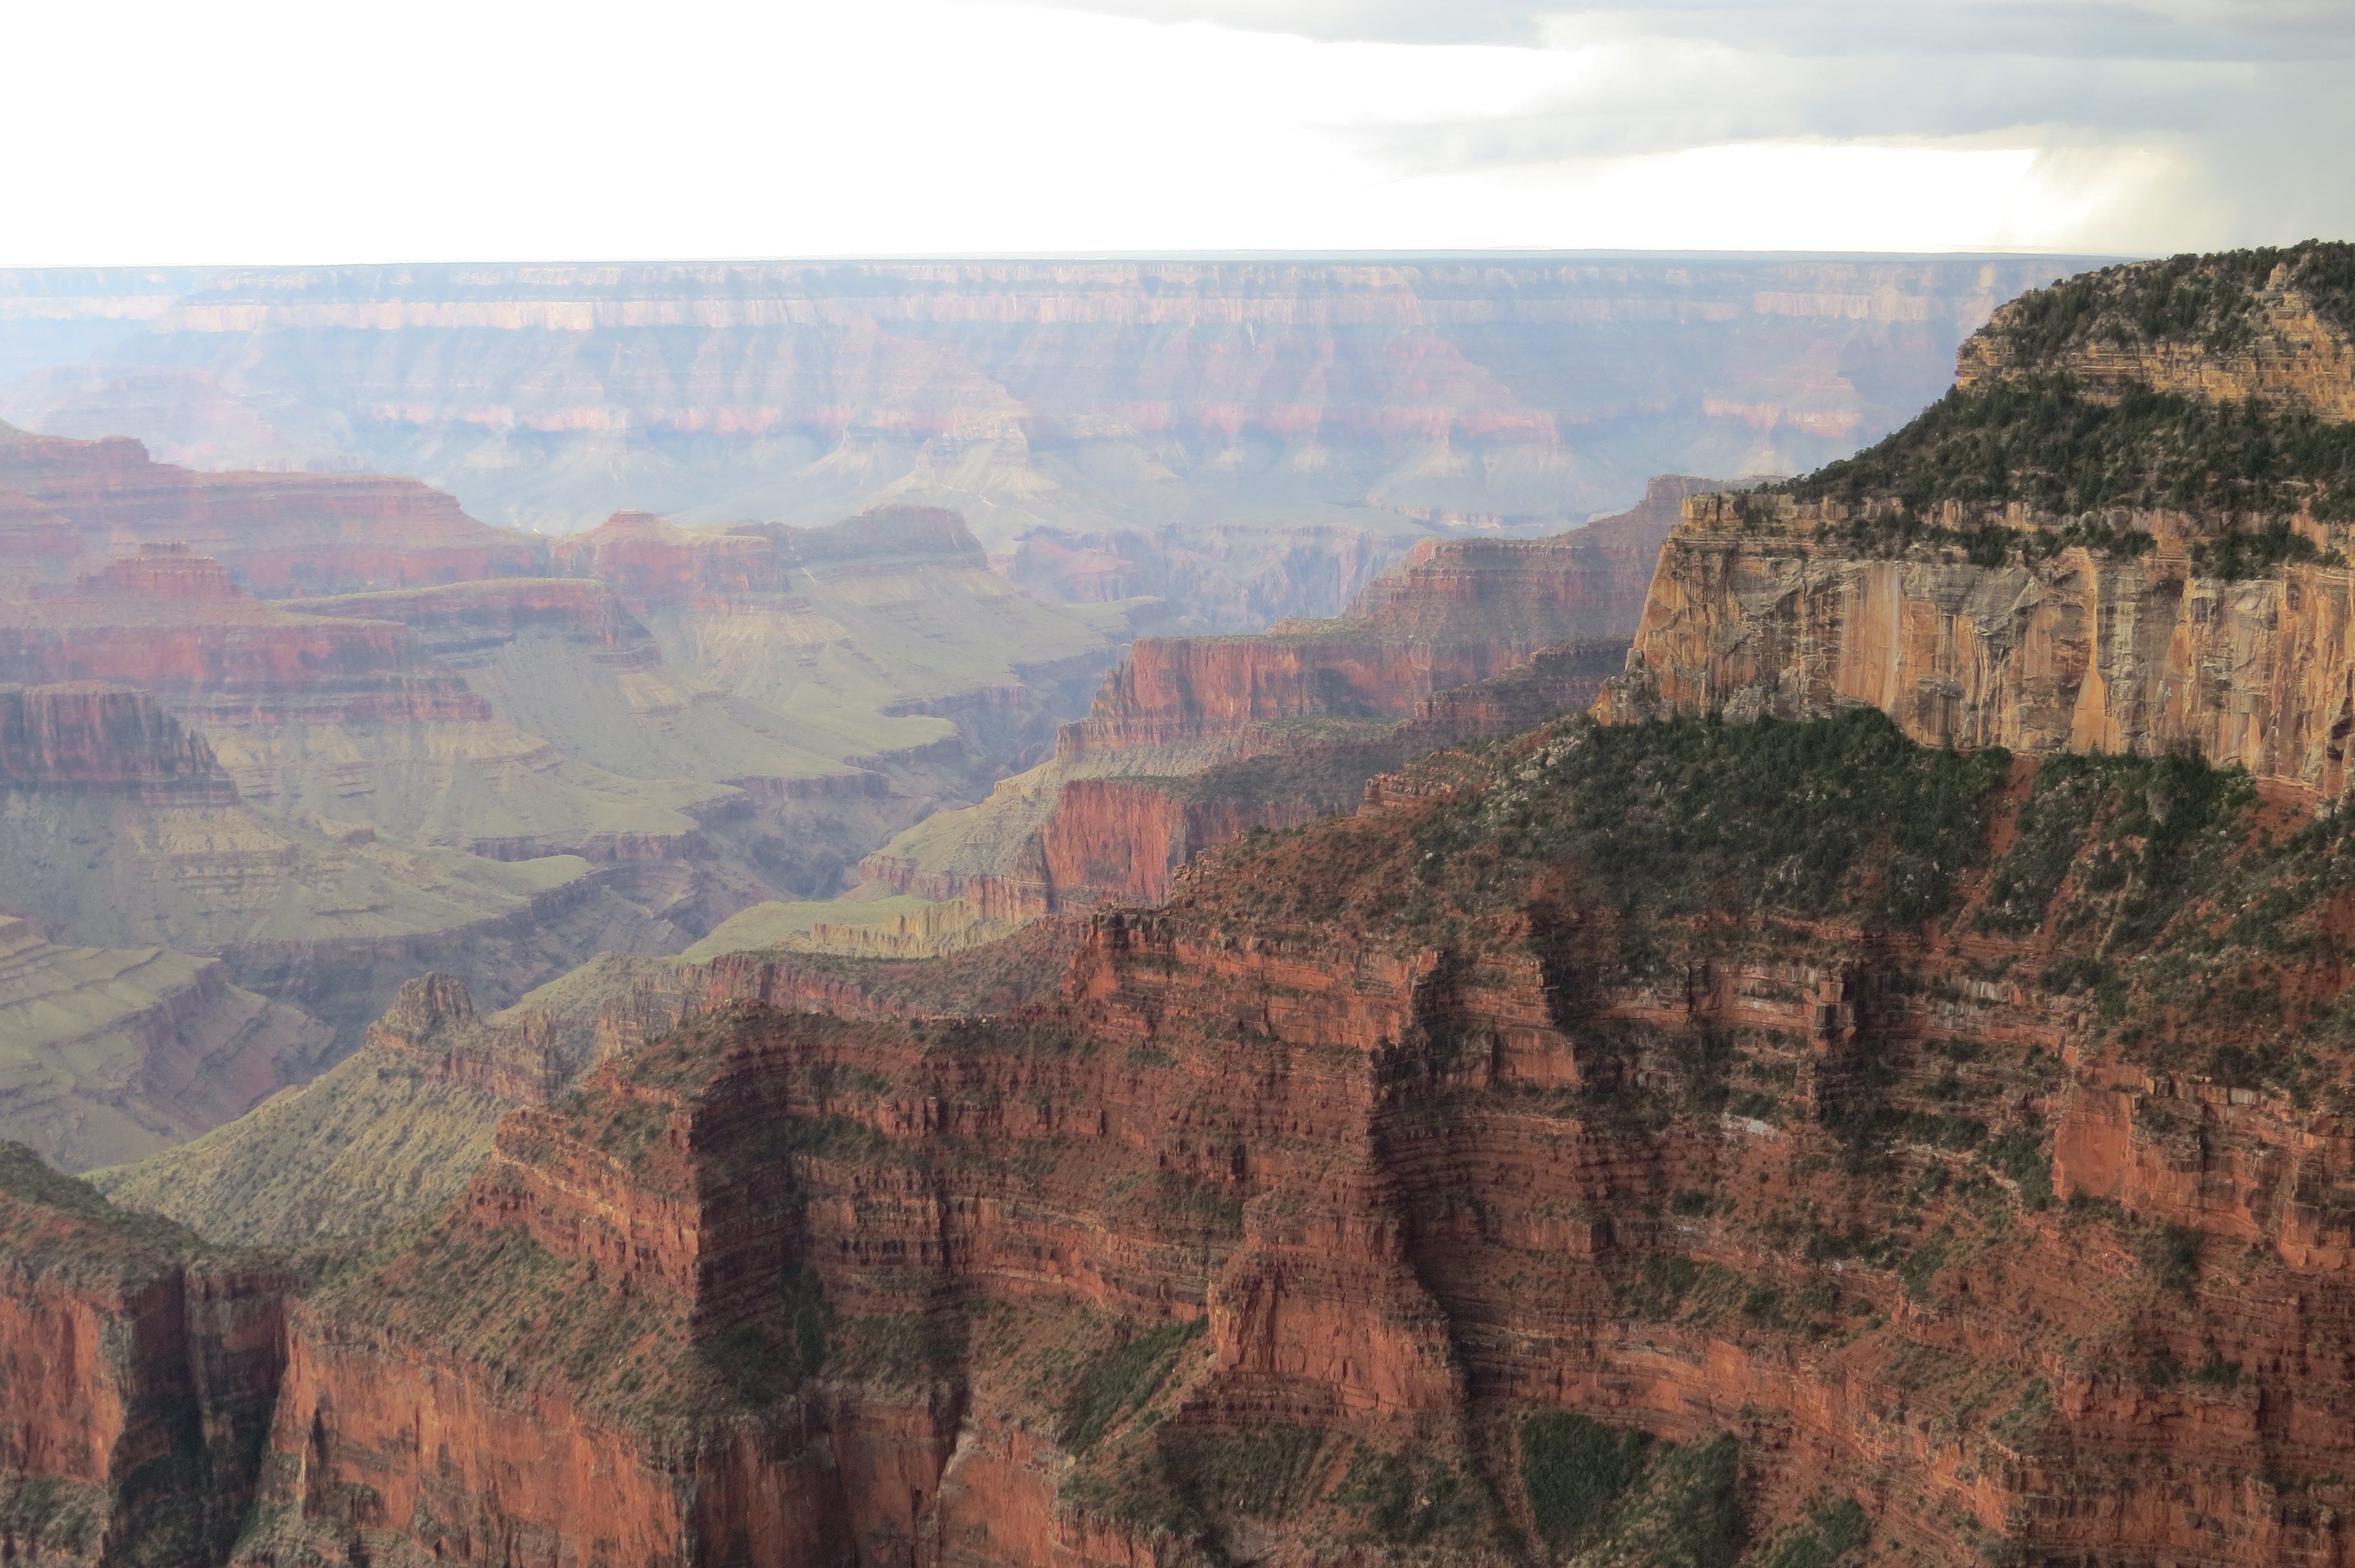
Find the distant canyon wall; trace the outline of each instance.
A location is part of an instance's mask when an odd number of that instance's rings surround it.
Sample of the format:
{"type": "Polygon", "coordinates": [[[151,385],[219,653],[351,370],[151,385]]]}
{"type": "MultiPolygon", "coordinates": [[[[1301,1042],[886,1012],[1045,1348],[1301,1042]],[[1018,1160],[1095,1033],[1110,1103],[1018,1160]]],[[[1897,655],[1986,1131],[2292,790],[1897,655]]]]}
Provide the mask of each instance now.
{"type": "Polygon", "coordinates": [[[59,435],[137,435],[162,458],[198,467],[410,472],[452,492],[474,515],[554,533],[586,527],[620,507],[697,521],[828,522],[876,503],[958,507],[1008,576],[1056,599],[1160,595],[1200,626],[1247,630],[1285,615],[1331,615],[1417,536],[1488,530],[1550,531],[1633,499],[1649,473],[1797,472],[1878,437],[1945,387],[1955,346],[2007,299],[2083,264],[2066,258],[1801,258],[1731,255],[366,268],[203,274],[0,271],[0,418],[59,435]]]}

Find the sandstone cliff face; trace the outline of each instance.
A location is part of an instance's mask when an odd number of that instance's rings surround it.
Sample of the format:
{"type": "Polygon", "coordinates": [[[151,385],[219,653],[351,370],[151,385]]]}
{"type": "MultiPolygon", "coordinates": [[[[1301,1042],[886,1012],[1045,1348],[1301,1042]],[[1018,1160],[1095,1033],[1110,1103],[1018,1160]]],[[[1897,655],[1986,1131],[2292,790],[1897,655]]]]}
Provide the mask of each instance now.
{"type": "Polygon", "coordinates": [[[1665,548],[1625,673],[1597,709],[1616,723],[1677,712],[1795,717],[1860,704],[1880,707],[1926,745],[2003,746],[2031,753],[2096,749],[2156,753],[2179,745],[2331,798],[2347,787],[2346,736],[2355,723],[2355,659],[2348,641],[2355,571],[2297,562],[2259,577],[2230,580],[2199,575],[2187,550],[2186,519],[2144,518],[2162,543],[2155,552],[2127,560],[2074,547],[2031,565],[1974,566],[1962,546],[1918,546],[1893,557],[1860,556],[1817,537],[1827,504],[1737,497],[1698,497],[1665,548]]]}
{"type": "MultiPolygon", "coordinates": [[[[2336,1353],[2350,1223],[2335,1065],[2347,1037],[2338,906],[2355,842],[2336,823],[2297,832],[2286,801],[2185,758],[2005,760],[1914,751],[1870,715],[1807,728],[1553,726],[1477,756],[1441,755],[1385,787],[1392,808],[1220,853],[1190,869],[1164,911],[1099,917],[1053,1002],[990,1020],[858,1021],[792,1012],[801,980],[741,958],[634,995],[647,1040],[619,1044],[574,1094],[509,1117],[460,1205],[401,1251],[293,1306],[249,1563],[428,1552],[457,1563],[917,1563],[947,1547],[973,1565],[1207,1563],[1249,1550],[1289,1561],[1537,1561],[1542,1419],[1565,1409],[1700,1448],[1730,1433],[1749,1542],[1766,1563],[1827,1496],[1850,1499],[1881,1553],[1960,1567],[1987,1560],[2328,1564],[2345,1554],[2339,1455],[2355,1433],[2355,1397],[2336,1353]],[[2257,980],[2291,1004],[2311,1061],[2277,1051],[2278,1019],[2227,1000],[2257,980]]],[[[448,986],[418,986],[398,1016],[422,1036],[469,1026],[448,986]]]]}
{"type": "Polygon", "coordinates": [[[1628,669],[1598,711],[1616,720],[1701,711],[1788,716],[1863,703],[1891,713],[1916,739],[2036,751],[2190,749],[2330,798],[2345,789],[2344,744],[2355,713],[2344,627],[2355,582],[2345,566],[2355,394],[2355,312],[2346,246],[2309,242],[2295,249],[2126,264],[2022,297],[1963,345],[1958,389],[1879,446],[1768,494],[1693,498],[1664,550],[1628,669]]]}
{"type": "Polygon", "coordinates": [[[286,1277],[275,1270],[205,1257],[195,1238],[165,1224],[110,1213],[91,1190],[48,1171],[21,1146],[0,1147],[7,1224],[16,1241],[6,1265],[11,1287],[0,1313],[0,1362],[5,1365],[10,1419],[0,1446],[7,1532],[14,1550],[37,1561],[95,1564],[126,1562],[222,1562],[254,1497],[259,1437],[273,1406],[284,1349],[282,1323],[286,1277]]]}

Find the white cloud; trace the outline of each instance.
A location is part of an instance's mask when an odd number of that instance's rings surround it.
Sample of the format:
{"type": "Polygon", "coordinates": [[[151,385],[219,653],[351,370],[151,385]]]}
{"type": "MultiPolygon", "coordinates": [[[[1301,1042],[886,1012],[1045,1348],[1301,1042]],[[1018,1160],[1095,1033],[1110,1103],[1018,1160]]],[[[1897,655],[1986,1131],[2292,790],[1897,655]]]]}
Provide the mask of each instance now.
{"type": "Polygon", "coordinates": [[[398,10],[245,1],[212,7],[142,4],[27,8],[12,24],[17,73],[0,110],[10,169],[0,264],[1402,248],[2170,249],[2355,231],[2355,112],[2342,101],[2350,6],[2296,1],[1839,0],[1547,6],[1472,0],[1124,0],[1079,7],[958,0],[622,5],[421,0],[398,10]]]}

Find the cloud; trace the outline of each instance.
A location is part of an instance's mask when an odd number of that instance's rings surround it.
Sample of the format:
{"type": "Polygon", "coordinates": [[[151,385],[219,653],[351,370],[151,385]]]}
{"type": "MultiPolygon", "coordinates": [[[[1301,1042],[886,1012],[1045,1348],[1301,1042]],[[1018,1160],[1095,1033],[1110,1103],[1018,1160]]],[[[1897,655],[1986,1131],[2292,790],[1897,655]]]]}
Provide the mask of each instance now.
{"type": "Polygon", "coordinates": [[[1665,178],[1674,154],[1729,147],[1841,147],[2033,154],[2035,173],[1979,230],[2019,233],[2030,243],[2146,250],[2287,240],[2319,232],[2355,234],[2355,97],[2345,86],[2355,54],[2355,5],[2344,0],[1648,0],[1567,5],[1539,0],[1061,0],[1118,15],[1349,44],[1501,47],[1564,62],[1554,86],[1469,115],[1374,117],[1336,130],[1366,156],[1412,179],[1550,172],[1574,184],[1610,185],[1603,166],[1633,159],[1665,178]]]}

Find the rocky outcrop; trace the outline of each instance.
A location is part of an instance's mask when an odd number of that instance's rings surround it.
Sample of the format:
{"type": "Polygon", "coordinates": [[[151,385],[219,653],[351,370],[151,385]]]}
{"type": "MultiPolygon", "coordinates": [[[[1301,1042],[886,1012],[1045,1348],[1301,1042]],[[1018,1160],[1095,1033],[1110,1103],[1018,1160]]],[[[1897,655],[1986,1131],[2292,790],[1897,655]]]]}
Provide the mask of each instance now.
{"type": "Polygon", "coordinates": [[[1187,860],[1253,828],[1283,828],[1360,803],[1369,779],[1438,746],[1511,731],[1591,704],[1606,676],[1618,671],[1657,552],[1684,497],[1716,488],[1711,482],[1671,475],[1655,480],[1638,508],[1554,539],[1459,542],[1419,547],[1410,562],[1368,587],[1346,620],[1282,624],[1263,637],[1142,639],[1105,681],[1087,718],[1060,728],[1055,761],[1001,781],[980,806],[935,815],[860,863],[861,888],[926,899],[934,906],[870,918],[852,899],[839,918],[795,934],[795,946],[902,956],[986,939],[1051,911],[1160,897],[1187,860]]]}
{"type": "Polygon", "coordinates": [[[147,546],[71,588],[0,606],[0,673],[26,683],[106,681],[144,687],[196,722],[255,726],[292,723],[475,722],[491,718],[490,706],[453,675],[423,661],[407,632],[390,622],[326,619],[251,598],[236,587],[220,563],[166,543],[147,546]]]}
{"type": "MultiPolygon", "coordinates": [[[[350,1541],[489,1562],[514,1539],[562,1563],[619,1541],[659,1561],[902,1561],[951,1531],[977,1563],[1106,1563],[1347,1543],[1376,1559],[1437,1542],[1508,1563],[1484,1512],[1385,1513],[1366,1472],[1488,1478],[1503,1517],[1536,1519],[1534,1413],[1566,1408],[1687,1443],[1733,1433],[1760,1560],[1828,1496],[1853,1498],[1875,1542],[1938,1563],[2097,1554],[2106,1561],[2326,1563],[2341,1546],[2328,1457],[2355,1417],[2344,1383],[2311,1355],[2344,1257],[2333,1118],[2272,1093],[2126,1065],[2142,1047],[2105,1029],[2098,1001],[2031,967],[2069,954],[2093,882],[2027,914],[2008,891],[2051,855],[2055,807],[2094,779],[2100,800],[2057,841],[2086,874],[2115,849],[2105,815],[2169,790],[2189,864],[2274,809],[2180,758],[2062,775],[1912,752],[1852,722],[1785,751],[1798,789],[1868,784],[1821,831],[1865,858],[1881,830],[1925,831],[1897,779],[1924,768],[1928,826],[2012,840],[1920,929],[1883,924],[1871,880],[1661,918],[1710,863],[1604,868],[1593,896],[1497,879],[1494,802],[1514,789],[1548,821],[1600,778],[1574,725],[1401,780],[1396,810],[1332,822],[1193,871],[1166,912],[1099,918],[1054,1005],[986,1023],[888,1024],[783,1012],[756,999],[770,965],[715,964],[705,1002],[655,1008],[653,1042],[607,1057],[575,1097],[509,1118],[460,1209],[411,1251],[297,1308],[253,1560],[281,1562],[350,1541]],[[1480,873],[1435,882],[1443,943],[1418,943],[1374,902],[1434,834],[1457,834],[1480,873]],[[1653,889],[1614,910],[1613,881],[1653,889]]],[[[1689,726],[1613,743],[1689,768],[1725,732],[1689,726]]],[[[1764,755],[1658,800],[1659,824],[1707,822],[1712,789],[1764,755]]],[[[2127,983],[2172,985],[2162,942],[2127,983]]],[[[2319,847],[2262,862],[2296,885],[2319,847]]]]}
{"type": "Polygon", "coordinates": [[[74,530],[86,572],[127,545],[177,544],[222,564],[240,582],[262,594],[325,593],[530,574],[545,547],[528,535],[483,525],[463,513],[456,500],[412,479],[388,476],[197,471],[151,461],[140,441],[119,437],[88,442],[0,427],[0,488],[37,504],[74,530]]]}
{"type": "Polygon", "coordinates": [[[89,1188],[48,1171],[22,1146],[0,1146],[0,1205],[12,1242],[4,1266],[10,1286],[0,1309],[0,1366],[5,1366],[9,1420],[0,1446],[0,1515],[14,1550],[36,1561],[96,1565],[125,1562],[222,1563],[249,1515],[264,1433],[278,1393],[286,1275],[272,1267],[211,1256],[195,1237],[160,1222],[113,1213],[89,1188]]]}
{"type": "Polygon", "coordinates": [[[0,916],[0,1133],[64,1171],[78,1171],[146,1155],[243,1114],[288,1079],[304,1075],[328,1046],[330,1032],[314,1019],[230,983],[225,963],[164,948],[100,949],[57,944],[24,919],[0,916]]]}
{"type": "Polygon", "coordinates": [[[1963,345],[1958,388],[1912,424],[1857,458],[1764,493],[1692,497],[1662,553],[1627,669],[1596,711],[1614,722],[1697,712],[1790,717],[1871,705],[1925,744],[2055,751],[2189,749],[2328,798],[2346,788],[2345,738],[2355,723],[2355,664],[2346,641],[2355,599],[2345,450],[2355,403],[2355,310],[2346,284],[2347,247],[2309,243],[2293,250],[2240,252],[2115,267],[2022,297],[1963,345]]]}
{"type": "Polygon", "coordinates": [[[1818,537],[1835,503],[1796,503],[1782,498],[1701,497],[1665,548],[1626,673],[1597,710],[1616,721],[1693,711],[1794,717],[1863,703],[1887,711],[1915,738],[1931,745],[2001,746],[2032,753],[2094,749],[2157,753],[2179,745],[2333,798],[2346,788],[2345,739],[2355,716],[2355,661],[2348,643],[2355,571],[2297,562],[2255,578],[2204,577],[2192,564],[2185,519],[2143,517],[2161,542],[2153,552],[2124,560],[2080,546],[2030,563],[1974,565],[1965,546],[1918,546],[1892,557],[1847,551],[1818,537]]]}
{"type": "MultiPolygon", "coordinates": [[[[2352,840],[2334,822],[2289,837],[2288,801],[2186,758],[2010,760],[1914,749],[1873,715],[1806,726],[1556,725],[1479,753],[1434,756],[1384,788],[1394,807],[1227,851],[1191,868],[1163,911],[1099,916],[1053,1001],[988,1019],[826,1016],[788,959],[644,977],[604,1016],[636,1023],[570,1095],[510,1115],[453,1211],[294,1305],[247,1562],[440,1551],[443,1561],[572,1563],[623,1549],[651,1562],[906,1563],[943,1537],[982,1565],[1197,1563],[1249,1550],[1537,1561],[1502,1525],[1549,1540],[1547,1436],[1564,1414],[1740,1457],[1709,1508],[1736,1510],[1759,1563],[1841,1498],[1880,1552],[1960,1568],[1989,1560],[2315,1564],[2336,1561],[2355,1393],[2328,1352],[2349,1236],[2338,1114],[2316,1097],[2337,1072],[2338,1023],[2304,1031],[2315,1064],[2264,1054],[2279,1020],[2224,1004],[2258,973],[2303,1016],[2331,1020],[2344,983],[2332,911],[2352,840]]],[[[395,1014],[404,1040],[477,1028],[452,987],[419,984],[395,1014]]]]}
{"type": "Polygon", "coordinates": [[[1645,503],[1626,514],[1540,540],[1423,542],[1403,566],[1369,584],[1339,622],[1280,624],[1268,635],[1254,638],[1143,639],[1106,683],[1087,719],[1063,729],[1058,756],[1068,764],[1095,754],[1143,747],[1194,747],[1220,758],[1274,748],[1258,726],[1315,718],[1393,721],[1409,717],[1431,696],[1526,664],[1540,647],[1631,636],[1659,552],[1684,497],[1724,488],[1710,482],[1670,475],[1652,480],[1645,503]]]}
{"type": "Polygon", "coordinates": [[[2308,243],[2292,249],[2247,251],[2109,268],[1998,310],[1986,329],[1966,340],[1958,352],[1957,380],[1964,388],[2061,372],[2095,393],[2115,398],[2134,387],[2211,401],[2261,402],[2339,422],[2355,420],[2355,318],[2348,312],[2347,246],[2308,243]]]}
{"type": "Polygon", "coordinates": [[[65,789],[80,792],[128,792],[146,800],[222,805],[235,803],[236,792],[201,735],[184,729],[144,691],[86,681],[50,685],[0,686],[0,779],[10,789],[65,789]]]}

